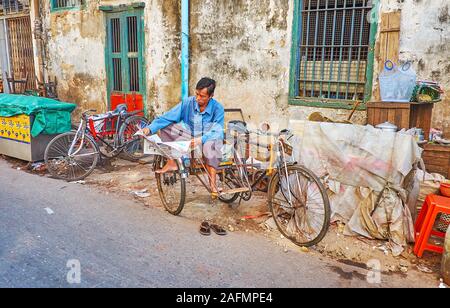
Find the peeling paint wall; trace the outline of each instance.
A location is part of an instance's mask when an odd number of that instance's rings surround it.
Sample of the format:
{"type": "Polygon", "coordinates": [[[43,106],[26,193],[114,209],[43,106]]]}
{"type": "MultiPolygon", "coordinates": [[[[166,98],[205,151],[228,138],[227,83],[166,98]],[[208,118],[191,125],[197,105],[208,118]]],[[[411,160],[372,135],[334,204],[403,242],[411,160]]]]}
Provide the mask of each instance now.
{"type": "Polygon", "coordinates": [[[249,119],[255,121],[266,120],[275,120],[282,114],[286,114],[288,109],[287,100],[288,81],[290,60],[290,44],[293,9],[293,1],[279,0],[248,1],[244,0],[227,1],[204,0],[192,0],[191,5],[191,73],[190,84],[192,89],[198,79],[205,76],[209,76],[217,80],[218,84],[216,96],[226,107],[242,108],[249,119]]]}
{"type": "MultiPolygon", "coordinates": [[[[312,112],[319,111],[326,116],[340,120],[346,119],[351,111],[293,106],[288,105],[289,76],[292,24],[294,13],[294,0],[191,0],[190,9],[190,53],[190,90],[192,95],[197,79],[208,75],[218,81],[216,98],[229,108],[242,108],[249,119],[255,122],[295,119],[306,119],[312,112]]],[[[73,101],[86,108],[106,109],[106,79],[104,53],[105,35],[104,14],[97,9],[99,5],[131,4],[139,1],[123,0],[88,1],[88,6],[85,10],[50,13],[47,3],[45,21],[49,37],[47,47],[51,73],[57,76],[60,81],[60,94],[63,99],[73,101]]],[[[401,60],[412,60],[420,78],[439,81],[445,88],[450,89],[449,74],[449,25],[448,0],[381,0],[383,12],[402,8],[401,45],[401,60]]],[[[145,50],[148,109],[160,114],[176,104],[180,98],[180,18],[180,0],[147,0],[145,10],[145,50]]],[[[434,126],[444,128],[450,137],[450,123],[449,90],[446,97],[446,101],[437,105],[433,122],[434,126]]],[[[366,112],[357,111],[352,121],[361,124],[366,124],[366,112]]]]}
{"type": "Polygon", "coordinates": [[[181,54],[181,38],[180,34],[181,30],[181,4],[179,0],[148,0],[146,4],[145,35],[146,37],[146,69],[147,73],[148,109],[159,114],[176,104],[180,100],[181,86],[180,56],[181,54]]]}
{"type": "MultiPolygon", "coordinates": [[[[290,119],[306,119],[311,113],[319,111],[328,117],[338,120],[346,120],[352,111],[323,108],[292,106],[288,105],[290,59],[291,51],[292,30],[294,11],[294,0],[269,0],[257,1],[239,0],[231,1],[203,0],[192,0],[191,5],[191,44],[192,54],[190,83],[192,88],[200,77],[208,75],[216,79],[218,83],[216,97],[227,107],[242,108],[244,112],[252,122],[259,123],[265,121],[272,123],[280,122],[282,127],[290,119]]],[[[356,123],[365,124],[366,120],[366,112],[356,112],[352,120],[356,123]]]]}
{"type": "Polygon", "coordinates": [[[97,51],[104,51],[104,32],[98,30],[103,28],[101,13],[94,9],[96,2],[88,1],[87,9],[81,10],[74,10],[55,12],[50,13],[50,1],[41,1],[41,5],[45,5],[43,12],[45,12],[43,20],[44,33],[46,33],[46,62],[50,78],[56,77],[58,82],[58,92],[61,100],[77,103],[83,109],[92,109],[105,110],[106,88],[106,80],[104,54],[97,51]]]}
{"type": "MultiPolygon", "coordinates": [[[[84,9],[51,12],[49,1],[41,1],[44,5],[42,12],[44,28],[47,35],[45,42],[47,57],[46,61],[49,75],[58,79],[58,90],[60,98],[65,101],[74,102],[80,106],[77,110],[96,109],[101,112],[107,110],[107,79],[105,63],[105,48],[106,36],[105,13],[98,9],[100,5],[110,5],[131,4],[137,2],[128,0],[109,1],[89,0],[84,9]]],[[[144,16],[146,76],[148,102],[147,107],[150,112],[162,112],[167,106],[159,102],[174,101],[179,100],[180,84],[179,59],[180,25],[179,21],[180,7],[178,0],[152,0],[146,2],[144,16]]]]}
{"type": "MultiPolygon", "coordinates": [[[[205,75],[210,75],[218,80],[217,98],[228,107],[240,107],[255,121],[265,120],[270,122],[281,118],[306,119],[312,112],[319,111],[328,117],[338,120],[346,120],[351,111],[345,110],[292,106],[288,105],[290,55],[292,24],[294,1],[282,0],[248,1],[243,0],[229,1],[208,0],[204,1],[194,0],[191,5],[191,42],[192,46],[191,77],[191,88],[197,79],[205,75]]],[[[448,98],[450,94],[449,71],[450,45],[448,40],[450,35],[448,10],[449,4],[447,0],[381,0],[383,12],[402,8],[401,47],[400,59],[413,61],[420,79],[438,81],[448,90],[446,100],[436,106],[433,125],[444,129],[450,137],[450,110],[448,98]]],[[[357,111],[352,119],[354,123],[365,124],[367,120],[367,113],[357,111]]]]}

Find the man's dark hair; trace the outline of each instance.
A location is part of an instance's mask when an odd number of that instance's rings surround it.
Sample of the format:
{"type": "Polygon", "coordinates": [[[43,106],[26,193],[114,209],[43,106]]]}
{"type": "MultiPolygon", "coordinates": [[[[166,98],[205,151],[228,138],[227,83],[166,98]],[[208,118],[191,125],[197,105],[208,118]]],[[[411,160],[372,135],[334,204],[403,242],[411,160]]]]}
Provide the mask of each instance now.
{"type": "Polygon", "coordinates": [[[198,90],[202,90],[206,88],[207,88],[208,93],[210,96],[215,93],[214,92],[216,87],[216,81],[210,78],[202,78],[197,84],[196,89],[198,90]]]}

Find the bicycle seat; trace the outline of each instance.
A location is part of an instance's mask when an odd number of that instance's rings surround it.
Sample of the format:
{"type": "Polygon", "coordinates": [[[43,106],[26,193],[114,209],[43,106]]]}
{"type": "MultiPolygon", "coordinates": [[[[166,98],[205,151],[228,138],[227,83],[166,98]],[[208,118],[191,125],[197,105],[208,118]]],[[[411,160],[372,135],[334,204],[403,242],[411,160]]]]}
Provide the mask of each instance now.
{"type": "Polygon", "coordinates": [[[116,115],[118,115],[122,113],[123,112],[127,112],[128,110],[127,105],[125,104],[121,104],[116,107],[116,109],[112,112],[116,115]]]}
{"type": "Polygon", "coordinates": [[[247,128],[247,123],[243,121],[235,120],[231,121],[229,121],[228,124],[227,131],[235,131],[242,134],[248,134],[249,132],[247,128]]]}

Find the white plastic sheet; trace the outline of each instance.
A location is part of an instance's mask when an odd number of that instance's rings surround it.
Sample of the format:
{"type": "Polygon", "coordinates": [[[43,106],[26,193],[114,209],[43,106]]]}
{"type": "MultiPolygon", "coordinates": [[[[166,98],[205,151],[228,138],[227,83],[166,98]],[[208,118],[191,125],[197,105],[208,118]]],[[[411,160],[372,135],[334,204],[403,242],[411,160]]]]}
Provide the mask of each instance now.
{"type": "MultiPolygon", "coordinates": [[[[329,193],[332,212],[332,220],[339,220],[347,223],[346,234],[353,235],[360,235],[370,238],[376,238],[390,241],[390,247],[395,255],[400,254],[407,242],[413,240],[414,233],[411,212],[407,205],[409,191],[407,189],[405,181],[421,158],[422,150],[411,135],[381,131],[371,126],[365,126],[329,123],[305,122],[294,122],[291,128],[300,138],[301,142],[298,151],[298,161],[316,173],[320,177],[328,178],[329,193]]],[[[414,176],[409,178],[416,180],[414,176]]],[[[408,186],[418,186],[413,184],[408,186]]]]}

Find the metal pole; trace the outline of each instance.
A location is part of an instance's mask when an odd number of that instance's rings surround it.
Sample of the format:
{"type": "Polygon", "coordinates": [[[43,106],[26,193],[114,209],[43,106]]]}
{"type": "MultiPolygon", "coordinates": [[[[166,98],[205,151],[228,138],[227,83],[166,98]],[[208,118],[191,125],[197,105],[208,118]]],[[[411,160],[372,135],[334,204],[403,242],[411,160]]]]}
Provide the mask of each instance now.
{"type": "Polygon", "coordinates": [[[182,86],[181,84],[182,91],[181,95],[183,100],[189,96],[189,0],[182,0],[182,7],[181,5],[182,13],[182,31],[181,35],[182,43],[181,68],[181,72],[182,86]]]}

